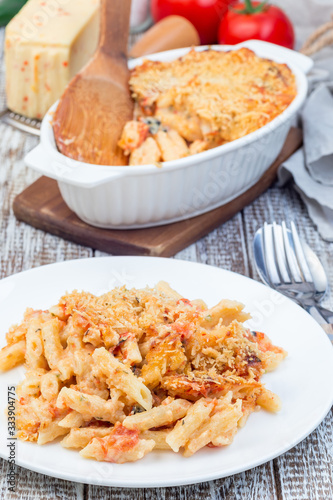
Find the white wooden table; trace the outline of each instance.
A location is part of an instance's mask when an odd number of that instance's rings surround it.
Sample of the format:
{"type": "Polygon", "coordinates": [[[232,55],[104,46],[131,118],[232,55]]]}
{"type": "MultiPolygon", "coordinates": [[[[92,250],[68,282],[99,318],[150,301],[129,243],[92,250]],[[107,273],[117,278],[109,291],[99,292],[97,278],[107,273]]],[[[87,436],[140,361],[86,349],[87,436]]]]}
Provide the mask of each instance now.
{"type": "MultiPolygon", "coordinates": [[[[256,500],[265,499],[308,500],[312,499],[325,500],[333,499],[333,410],[312,434],[296,447],[280,457],[264,465],[232,477],[191,486],[141,490],[100,487],[73,483],[35,473],[18,467],[16,493],[8,491],[6,480],[8,469],[7,462],[0,459],[0,499],[86,500],[105,499],[190,500],[194,499],[217,500],[256,500]]],[[[16,220],[13,214],[12,205],[14,197],[37,178],[36,174],[24,166],[23,159],[26,153],[37,144],[37,138],[22,133],[0,123],[0,278],[28,269],[50,263],[73,259],[101,256],[101,252],[79,246],[33,228],[16,220]]],[[[258,280],[253,261],[252,242],[256,229],[266,221],[295,220],[301,234],[317,253],[327,270],[331,287],[333,283],[333,244],[324,243],[314,227],[298,194],[290,186],[283,189],[273,187],[256,201],[228,222],[195,244],[177,254],[174,258],[195,261],[228,269],[258,280]]],[[[3,62],[0,58],[1,73],[0,108],[4,105],[4,83],[3,62]]],[[[323,304],[333,309],[333,294],[323,304]]],[[[3,29],[0,33],[0,47],[3,42],[3,29]]]]}

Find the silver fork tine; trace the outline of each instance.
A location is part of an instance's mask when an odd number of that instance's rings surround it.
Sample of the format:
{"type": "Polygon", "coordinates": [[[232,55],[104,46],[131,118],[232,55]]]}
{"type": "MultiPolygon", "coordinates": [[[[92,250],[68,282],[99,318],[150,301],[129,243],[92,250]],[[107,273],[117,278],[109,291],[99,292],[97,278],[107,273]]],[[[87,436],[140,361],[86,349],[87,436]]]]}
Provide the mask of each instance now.
{"type": "Polygon", "coordinates": [[[293,221],[291,223],[291,230],[295,247],[297,260],[302,273],[304,278],[306,282],[312,283],[313,281],[312,275],[308,265],[299,236],[295,225],[293,221]]]}
{"type": "Polygon", "coordinates": [[[283,282],[287,283],[291,283],[291,279],[286,260],[286,256],[285,251],[283,240],[282,230],[281,226],[273,222],[273,236],[276,258],[279,272],[281,276],[283,282]]]}
{"type": "Polygon", "coordinates": [[[285,222],[284,220],[282,223],[282,229],[283,239],[286,257],[287,263],[292,277],[295,282],[303,282],[302,278],[296,257],[296,255],[293,240],[291,234],[289,238],[285,222]]]}
{"type": "Polygon", "coordinates": [[[276,264],[274,252],[274,245],[272,231],[272,227],[265,222],[263,230],[263,236],[264,250],[266,262],[266,266],[268,273],[270,279],[272,284],[277,285],[281,283],[281,281],[278,270],[276,264]]]}

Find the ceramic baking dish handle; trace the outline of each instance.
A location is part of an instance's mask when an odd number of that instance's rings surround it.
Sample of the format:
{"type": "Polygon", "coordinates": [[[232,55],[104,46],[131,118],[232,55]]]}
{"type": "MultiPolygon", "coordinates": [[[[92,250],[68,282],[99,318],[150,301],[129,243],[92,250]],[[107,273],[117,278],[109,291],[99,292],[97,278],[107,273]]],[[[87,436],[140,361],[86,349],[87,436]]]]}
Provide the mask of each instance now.
{"type": "Polygon", "coordinates": [[[65,182],[72,185],[83,188],[92,188],[106,182],[110,182],[125,176],[127,174],[120,172],[110,172],[110,167],[97,166],[95,169],[88,165],[81,164],[79,168],[76,165],[72,164],[70,159],[66,160],[68,164],[64,164],[50,158],[50,157],[45,151],[44,147],[40,144],[27,154],[25,158],[25,163],[31,168],[44,175],[60,182],[65,182]]]}
{"type": "Polygon", "coordinates": [[[299,52],[274,44],[267,42],[255,40],[249,40],[236,46],[242,47],[246,47],[256,52],[264,57],[280,58],[287,63],[290,63],[298,67],[302,72],[306,74],[310,71],[314,64],[313,60],[309,57],[304,55],[299,52]]]}

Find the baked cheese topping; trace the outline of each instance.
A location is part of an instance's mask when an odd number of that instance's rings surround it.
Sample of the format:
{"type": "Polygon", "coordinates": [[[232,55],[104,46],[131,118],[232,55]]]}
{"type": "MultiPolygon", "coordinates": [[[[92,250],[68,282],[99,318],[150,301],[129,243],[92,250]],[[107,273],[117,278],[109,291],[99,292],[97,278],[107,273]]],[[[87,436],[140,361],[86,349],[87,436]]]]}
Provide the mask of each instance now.
{"type": "Polygon", "coordinates": [[[200,52],[192,50],[183,57],[171,62],[146,61],[131,72],[130,87],[136,105],[134,121],[127,124],[119,144],[130,157],[130,164],[145,164],[151,157],[152,161],[165,161],[176,159],[224,144],[244,136],[265,125],[285,110],[293,100],[297,93],[295,77],[287,65],[258,57],[254,52],[246,48],[227,52],[208,50],[200,52]],[[154,139],[160,153],[158,160],[155,149],[150,140],[151,156],[145,144],[148,138],[154,139]],[[168,140],[167,148],[163,147],[168,140]],[[167,157],[164,149],[168,151],[167,157]]]}

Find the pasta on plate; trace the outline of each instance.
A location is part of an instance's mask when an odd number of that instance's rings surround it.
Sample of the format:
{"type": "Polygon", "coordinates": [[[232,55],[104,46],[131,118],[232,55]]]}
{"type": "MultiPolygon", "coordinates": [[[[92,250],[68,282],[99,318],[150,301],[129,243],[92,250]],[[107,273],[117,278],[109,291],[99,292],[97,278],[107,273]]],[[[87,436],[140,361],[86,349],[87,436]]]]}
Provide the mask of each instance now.
{"type": "Polygon", "coordinates": [[[280,409],[280,398],[262,385],[261,378],[265,372],[275,369],[287,354],[283,349],[273,345],[264,333],[251,331],[242,324],[250,317],[241,303],[231,300],[222,300],[214,307],[208,308],[202,300],[190,301],[177,293],[165,282],[159,282],[154,288],[136,289],[117,288],[100,296],[76,291],[64,295],[57,304],[46,311],[27,309],[22,323],[11,327],[6,336],[7,344],[0,352],[0,370],[5,371],[25,362],[26,376],[17,388],[16,414],[17,436],[20,440],[34,441],[41,445],[61,437],[61,446],[79,450],[82,457],[117,463],[136,461],[154,449],[164,449],[190,456],[205,446],[218,447],[230,444],[239,427],[243,426],[251,412],[262,408],[274,412],[280,409]]]}

